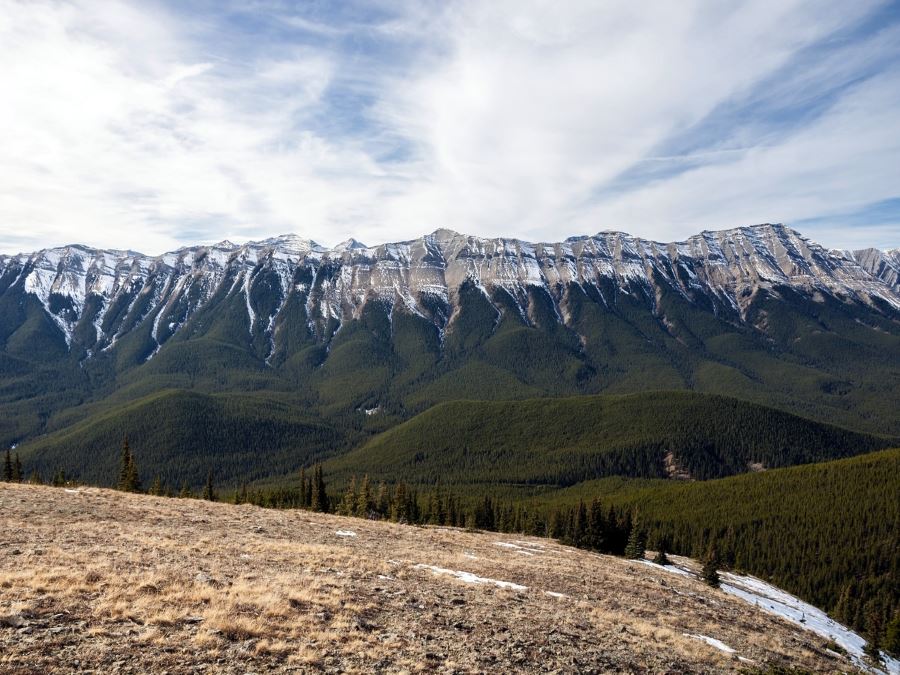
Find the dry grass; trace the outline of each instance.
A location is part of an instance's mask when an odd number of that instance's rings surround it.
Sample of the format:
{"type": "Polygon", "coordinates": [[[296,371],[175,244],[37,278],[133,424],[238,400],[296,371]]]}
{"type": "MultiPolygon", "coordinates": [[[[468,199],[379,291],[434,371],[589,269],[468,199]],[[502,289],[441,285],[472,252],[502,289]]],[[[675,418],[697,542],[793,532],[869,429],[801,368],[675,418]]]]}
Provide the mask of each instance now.
{"type": "Polygon", "coordinates": [[[66,490],[0,483],[0,617],[20,617],[25,625],[0,627],[0,672],[241,672],[271,670],[286,672],[340,671],[345,672],[733,672],[747,665],[738,656],[760,665],[787,665],[823,672],[851,669],[828,656],[816,637],[697,582],[632,562],[571,549],[543,540],[526,540],[531,556],[496,542],[517,542],[520,537],[437,528],[418,528],[314,514],[122,494],[98,489],[66,490]],[[468,572],[478,576],[528,586],[524,592],[489,583],[469,583],[418,564],[468,572]],[[732,657],[684,634],[711,635],[738,650],[732,657]],[[337,530],[353,530],[357,537],[337,537],[337,530]]]}

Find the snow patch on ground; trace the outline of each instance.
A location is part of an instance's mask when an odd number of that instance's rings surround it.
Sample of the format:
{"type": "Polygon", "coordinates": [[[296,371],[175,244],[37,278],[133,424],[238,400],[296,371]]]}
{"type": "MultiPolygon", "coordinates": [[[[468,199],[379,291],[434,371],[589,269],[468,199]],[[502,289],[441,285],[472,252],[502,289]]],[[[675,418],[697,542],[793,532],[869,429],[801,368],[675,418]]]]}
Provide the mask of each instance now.
{"type": "Polygon", "coordinates": [[[721,574],[723,591],[741,598],[767,612],[781,617],[821,636],[832,640],[847,652],[856,665],[872,672],[900,673],[900,661],[883,654],[884,670],[875,669],[865,659],[864,648],[866,641],[859,635],[830,618],[821,610],[776,587],[754,577],[725,572],[721,574]]]}
{"type": "Polygon", "coordinates": [[[545,594],[551,597],[560,599],[564,599],[568,597],[567,595],[562,593],[551,591],[545,591],[545,594]]]}
{"type": "Polygon", "coordinates": [[[530,555],[541,554],[545,552],[540,548],[534,547],[526,542],[522,542],[525,546],[520,545],[520,543],[496,541],[498,542],[494,542],[495,545],[511,549],[519,553],[530,555]]]}
{"type": "Polygon", "coordinates": [[[728,654],[734,654],[736,650],[717,639],[705,635],[684,633],[684,636],[700,640],[717,649],[728,654]]]}
{"type": "MultiPolygon", "coordinates": [[[[900,660],[894,659],[882,652],[883,667],[875,668],[865,656],[864,649],[866,643],[865,639],[848,628],[828,617],[825,612],[774,586],[754,577],[726,572],[721,572],[721,590],[731,595],[738,597],[768,613],[773,614],[822,637],[833,641],[845,650],[854,664],[867,672],[900,675],[900,660]]],[[[698,578],[693,572],[677,565],[661,566],[647,560],[639,560],[644,564],[679,575],[698,578]]]]}
{"type": "Polygon", "coordinates": [[[426,569],[431,571],[435,574],[452,576],[466,583],[483,584],[488,584],[507,589],[519,591],[526,591],[528,587],[511,582],[481,577],[469,572],[451,570],[435,566],[423,564],[416,564],[415,569],[426,569]]]}
{"type": "Polygon", "coordinates": [[[344,537],[356,537],[357,535],[354,531],[344,530],[339,530],[335,532],[336,537],[337,536],[344,537]]]}
{"type": "Polygon", "coordinates": [[[660,565],[649,560],[642,559],[637,562],[659,569],[684,576],[691,577],[695,576],[689,571],[674,565],[660,565]]]}

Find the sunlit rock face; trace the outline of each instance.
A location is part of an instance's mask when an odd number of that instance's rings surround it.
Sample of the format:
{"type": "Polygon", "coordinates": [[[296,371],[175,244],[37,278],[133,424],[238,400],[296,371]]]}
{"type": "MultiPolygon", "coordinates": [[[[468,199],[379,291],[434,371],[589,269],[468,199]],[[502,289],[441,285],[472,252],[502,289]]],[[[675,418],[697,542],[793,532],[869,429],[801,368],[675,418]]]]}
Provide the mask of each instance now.
{"type": "Polygon", "coordinates": [[[148,328],[155,348],[149,358],[201,310],[241,299],[249,338],[268,337],[274,350],[276,332],[288,321],[302,321],[323,340],[347,320],[358,317],[366,304],[377,300],[391,313],[402,310],[428,319],[442,331],[451,330],[460,289],[471,283],[492,303],[498,289],[506,291],[526,322],[531,315],[535,289],[547,292],[560,322],[568,322],[567,297],[577,287],[601,304],[613,303],[618,292],[642,297],[651,312],[663,288],[739,323],[760,288],[777,294],[779,288],[791,288],[816,300],[827,295],[846,303],[858,303],[888,314],[900,313],[900,252],[896,250],[830,251],[783,225],[764,224],[719,231],[705,231],[682,242],[660,243],[617,232],[604,232],[553,243],[533,243],[514,239],[474,237],[443,229],[413,240],[370,247],[351,239],[330,249],[292,234],[240,245],[225,241],[212,246],[189,247],[154,257],[130,251],[94,249],[77,245],[0,258],[0,295],[20,294],[37,300],[70,348],[77,342],[88,357],[112,348],[128,332],[148,328]],[[301,312],[284,312],[289,305],[303,308],[301,312]]]}

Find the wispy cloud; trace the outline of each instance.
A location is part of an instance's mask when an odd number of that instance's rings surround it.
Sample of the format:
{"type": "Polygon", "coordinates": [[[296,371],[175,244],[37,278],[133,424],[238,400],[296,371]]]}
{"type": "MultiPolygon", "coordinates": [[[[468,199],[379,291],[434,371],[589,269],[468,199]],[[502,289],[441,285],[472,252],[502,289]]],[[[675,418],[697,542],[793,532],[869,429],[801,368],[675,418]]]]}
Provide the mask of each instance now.
{"type": "Polygon", "coordinates": [[[235,3],[23,2],[0,1],[0,76],[4,102],[0,107],[0,252],[78,241],[156,252],[201,240],[242,239],[292,230],[328,244],[352,236],[371,242],[409,238],[443,225],[474,233],[545,239],[618,228],[648,237],[679,238],[703,228],[776,220],[796,223],[828,245],[900,244],[899,220],[882,213],[900,194],[896,179],[900,156],[900,17],[890,4],[792,0],[779,3],[662,2],[620,3],[518,1],[433,3],[235,3]]]}

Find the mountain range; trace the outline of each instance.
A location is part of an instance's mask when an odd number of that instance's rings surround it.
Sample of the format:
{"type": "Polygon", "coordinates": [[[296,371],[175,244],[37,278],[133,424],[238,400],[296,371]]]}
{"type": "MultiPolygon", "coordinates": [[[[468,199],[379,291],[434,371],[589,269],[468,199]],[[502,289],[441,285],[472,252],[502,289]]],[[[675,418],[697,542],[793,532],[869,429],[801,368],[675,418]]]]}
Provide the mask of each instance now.
{"type": "MultiPolygon", "coordinates": [[[[57,339],[81,359],[112,348],[124,336],[150,328],[140,356],[147,360],[180,331],[194,336],[202,327],[191,323],[200,312],[237,299],[244,305],[247,335],[267,362],[290,355],[290,333],[305,328],[317,342],[328,342],[344,322],[359,318],[369,301],[383,303],[389,316],[399,311],[425,320],[442,337],[460,311],[460,296],[469,285],[479,290],[498,314],[512,309],[524,325],[537,325],[548,310],[560,324],[572,327],[577,294],[606,307],[616,306],[619,292],[638,297],[664,326],[669,322],[659,300],[670,291],[726,320],[745,324],[758,293],[785,287],[821,302],[822,294],[886,313],[900,310],[900,250],[829,251],[782,225],[762,225],[698,234],[679,243],[659,243],[616,232],[603,232],[591,237],[572,237],[560,243],[531,243],[513,239],[485,239],[443,230],[406,242],[368,247],[352,239],[329,249],[292,234],[238,246],[226,240],[215,245],[189,247],[154,257],[130,251],[104,250],[75,245],[0,258],[0,292],[33,297],[58,329],[57,339]]],[[[13,320],[4,331],[9,338],[20,326],[13,320]]]]}
{"type": "Polygon", "coordinates": [[[486,239],[441,230],[409,242],[367,247],[353,239],[329,249],[292,235],[248,243],[189,247],[155,257],[75,245],[0,258],[0,413],[0,445],[22,443],[66,428],[112,406],[171,390],[210,394],[268,394],[320,422],[333,423],[353,447],[369,432],[384,430],[440,402],[464,399],[506,399],[683,389],[739,397],[866,432],[900,434],[900,254],[899,250],[830,251],[783,225],[758,225],[700,234],[678,243],[659,243],[615,232],[535,244],[513,239],[486,239]]]}

